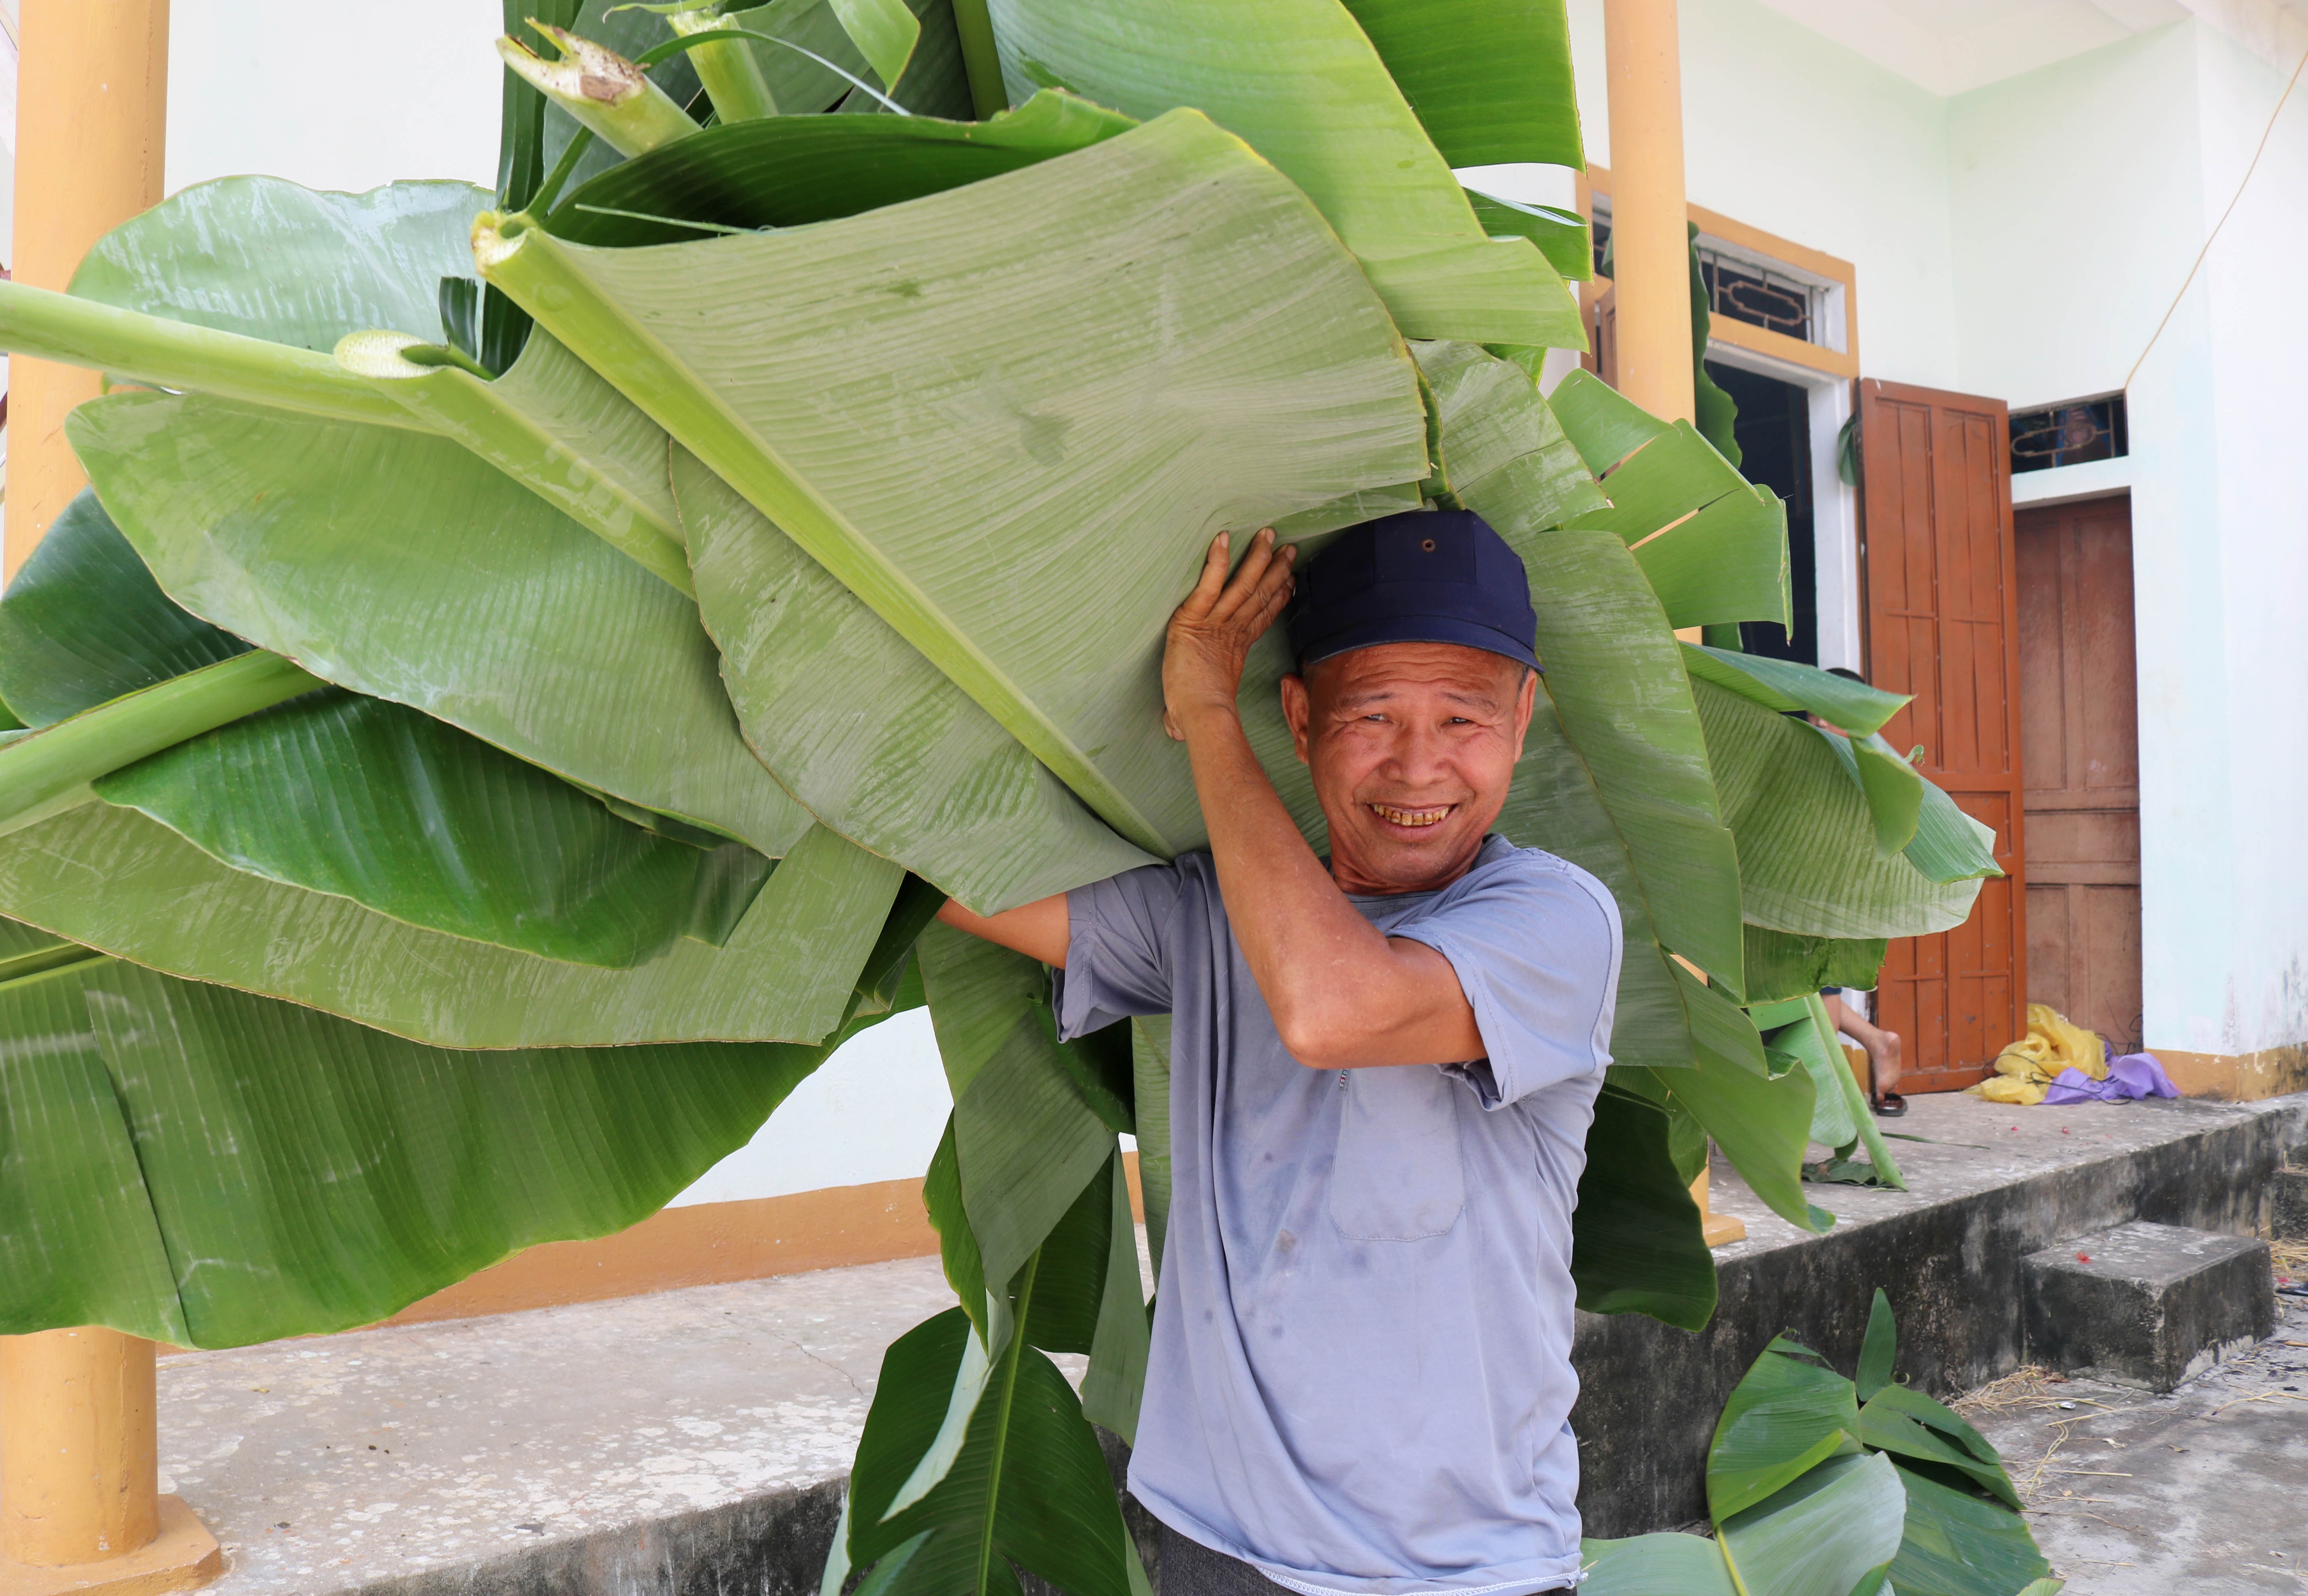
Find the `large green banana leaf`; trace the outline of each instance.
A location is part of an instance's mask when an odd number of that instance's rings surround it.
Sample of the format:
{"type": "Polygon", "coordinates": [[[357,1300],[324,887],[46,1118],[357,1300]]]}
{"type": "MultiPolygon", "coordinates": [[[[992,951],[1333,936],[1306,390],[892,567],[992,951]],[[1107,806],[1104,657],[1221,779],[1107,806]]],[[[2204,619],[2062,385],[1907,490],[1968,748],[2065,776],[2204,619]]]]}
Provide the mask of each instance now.
{"type": "Polygon", "coordinates": [[[188,189],[109,233],[76,274],[71,298],[14,289],[0,291],[0,334],[11,346],[107,367],[157,386],[208,392],[335,418],[422,427],[458,440],[681,590],[688,584],[664,479],[664,437],[628,401],[547,338],[529,338],[502,376],[488,382],[451,362],[442,347],[445,283],[471,288],[469,251],[469,223],[488,196],[461,184],[400,184],[358,195],[315,193],[276,178],[234,177],[188,189]],[[210,237],[230,239],[230,248],[206,251],[210,237]]]}
{"type": "Polygon", "coordinates": [[[355,691],[410,705],[574,782],[782,855],[810,820],[751,755],[730,714],[715,651],[690,601],[458,444],[416,432],[327,420],[202,396],[127,393],[88,403],[73,413],[67,430],[105,505],[170,597],[191,611],[355,691]]]}
{"type": "Polygon", "coordinates": [[[1089,1044],[1057,1042],[1049,1017],[1048,974],[1038,962],[941,925],[927,928],[918,945],[925,989],[954,1104],[953,1127],[962,1202],[990,1289],[1002,1290],[1042,1244],[1113,1152],[1115,1129],[1101,1119],[1059,1055],[1089,1044]]]}
{"type": "Polygon", "coordinates": [[[573,244],[619,246],[681,242],[708,232],[795,226],[856,214],[952,189],[1075,151],[1137,125],[1133,120],[1070,94],[1044,91],[1020,107],[983,122],[906,117],[779,116],[716,126],[624,162],[560,199],[544,220],[549,232],[573,244]]]}
{"type": "MultiPolygon", "coordinates": [[[[1019,1596],[1019,1566],[1077,1596],[1132,1596],[1135,1559],[1098,1444],[1065,1376],[1022,1334],[1011,1337],[988,1367],[966,1315],[952,1308],[901,1336],[886,1355],[858,1452],[824,1590],[838,1592],[850,1569],[905,1557],[883,1590],[893,1596],[1019,1596]],[[907,1491],[953,1413],[965,1419],[960,1443],[926,1493],[907,1491]]],[[[1031,1315],[1036,1271],[1029,1267],[1016,1291],[1020,1317],[1031,1315]]]]}
{"type": "Polygon", "coordinates": [[[721,946],[768,879],[773,862],[739,842],[680,841],[633,824],[555,777],[426,716],[387,702],[326,689],[185,742],[93,782],[97,797],[158,820],[233,868],[311,891],[349,899],[405,923],[556,960],[625,969],[661,956],[683,936],[721,946]]]}
{"type": "Polygon", "coordinates": [[[596,798],[462,732],[400,706],[324,688],[274,655],[241,653],[245,645],[170,604],[90,492],[82,493],[0,605],[0,682],[39,712],[79,713],[0,752],[0,789],[22,824],[56,783],[38,768],[57,763],[52,745],[76,738],[87,752],[60,774],[90,781],[83,795],[142,811],[237,869],[354,900],[399,920],[550,957],[613,966],[640,964],[684,935],[720,945],[767,877],[771,861],[743,845],[691,831],[636,810],[621,819],[596,798]],[[292,701],[266,711],[220,679],[271,662],[292,701]],[[124,743],[120,721],[151,720],[152,735],[124,743]],[[161,698],[176,700],[175,714],[154,713],[161,698]]]}
{"type": "Polygon", "coordinates": [[[1571,523],[1611,531],[1632,547],[1675,628],[1748,619],[1788,624],[1792,615],[1784,507],[1768,489],[1752,486],[1687,422],[1662,423],[1613,391],[1592,374],[1577,370],[1562,380],[1549,401],[1590,470],[1602,479],[1610,505],[1571,523]]]}
{"type": "Polygon", "coordinates": [[[1453,168],[1505,163],[1540,163],[1583,168],[1586,163],[1579,122],[1566,6],[1554,0],[1344,0],[1438,150],[1453,168]]]}
{"type": "Polygon", "coordinates": [[[1417,479],[1426,466],[1415,374],[1370,289],[1301,194],[1198,115],[1180,113],[1070,154],[957,190],[811,228],[625,251],[568,246],[533,228],[478,235],[483,270],[865,600],[1123,834],[1150,851],[1195,846],[1201,833],[1183,753],[1159,732],[1158,662],[1163,623],[1212,531],[1251,529],[1355,491],[1417,479]],[[708,318],[675,308],[685,300],[715,306],[708,318]]]}
{"type": "Polygon", "coordinates": [[[228,1346],[365,1324],[530,1244],[612,1232],[644,1217],[746,1138],[827,1049],[776,1044],[461,1052],[427,1048],[305,1008],[138,968],[9,924],[0,927],[0,1332],[95,1323],[186,1346],[228,1346]]]}
{"type": "Polygon", "coordinates": [[[49,726],[99,704],[245,651],[246,643],[201,621],[168,601],[90,491],[84,489],[69,503],[11,582],[0,604],[0,698],[21,724],[49,726]]]}
{"type": "Polygon", "coordinates": [[[1879,856],[1875,822],[1865,795],[1830,745],[1838,738],[1702,679],[1692,683],[1724,813],[1738,842],[1744,913],[1753,924],[1803,936],[1848,938],[1925,935],[1951,928],[1968,917],[1976,895],[1976,877],[1936,883],[1902,853],[1879,856]]]}
{"type": "Polygon", "coordinates": [[[1154,861],[1112,831],[988,713],[814,559],[683,449],[673,464],[700,600],[721,653],[725,684],[748,741],[793,795],[863,846],[904,863],[981,910],[994,911],[1154,861]]]}
{"type": "MultiPolygon", "coordinates": [[[[988,0],[1010,97],[1018,101],[1038,87],[1064,87],[1143,119],[1192,106],[1243,138],[1307,193],[1356,255],[1407,336],[1583,349],[1584,331],[1562,278],[1529,238],[1487,237],[1459,184],[1355,16],[1338,0],[1264,0],[1252,6],[1219,0],[988,0]]],[[[1536,10],[1499,16],[1498,37],[1537,56],[1550,53],[1549,22],[1536,10]]],[[[1432,86],[1427,66],[1391,29],[1382,30],[1401,48],[1415,81],[1432,86]]]]}
{"type": "Polygon", "coordinates": [[[627,971],[569,963],[407,925],[348,900],[277,883],[229,867],[138,812],[94,803],[0,837],[0,911],[86,945],[175,974],[300,1003],[433,1045],[462,1048],[586,1047],[616,1043],[705,1040],[819,1040],[840,1023],[900,885],[901,870],[815,827],[791,849],[723,948],[680,938],[652,962],[627,971]]]}
{"type": "Polygon", "coordinates": [[[75,272],[69,291],[76,298],[327,354],[348,334],[373,328],[392,328],[438,344],[444,340],[437,283],[444,275],[470,275],[470,221],[492,203],[488,191],[458,181],[402,181],[359,194],[316,192],[275,177],[235,176],[185,189],[97,241],[75,272]]]}

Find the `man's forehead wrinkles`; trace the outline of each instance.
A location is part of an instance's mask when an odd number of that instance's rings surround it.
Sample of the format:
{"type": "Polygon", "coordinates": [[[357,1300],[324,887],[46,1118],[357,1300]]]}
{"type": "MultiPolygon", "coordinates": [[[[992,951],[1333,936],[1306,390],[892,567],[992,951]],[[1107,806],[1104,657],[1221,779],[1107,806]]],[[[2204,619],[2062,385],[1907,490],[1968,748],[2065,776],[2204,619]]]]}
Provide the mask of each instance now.
{"type": "Polygon", "coordinates": [[[1350,708],[1387,702],[1408,695],[1430,695],[1451,703],[1495,708],[1501,701],[1494,692],[1429,681],[1399,679],[1365,687],[1343,689],[1332,695],[1335,707],[1350,708]]]}

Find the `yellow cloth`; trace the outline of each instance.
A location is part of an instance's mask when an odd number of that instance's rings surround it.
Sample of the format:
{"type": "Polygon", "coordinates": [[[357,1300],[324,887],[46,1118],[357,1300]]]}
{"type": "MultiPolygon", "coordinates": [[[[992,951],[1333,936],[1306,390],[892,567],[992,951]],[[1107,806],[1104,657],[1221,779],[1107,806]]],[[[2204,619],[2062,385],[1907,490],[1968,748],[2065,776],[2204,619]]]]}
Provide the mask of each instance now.
{"type": "Polygon", "coordinates": [[[2054,1079],[2071,1066],[2095,1081],[2106,1075],[2106,1047],[2098,1035],[2076,1025],[2045,1004],[2028,1005],[2028,1034],[2004,1048],[1994,1061],[1995,1075],[1966,1090],[1987,1100],[2017,1105],[2040,1104],[2054,1079]]]}

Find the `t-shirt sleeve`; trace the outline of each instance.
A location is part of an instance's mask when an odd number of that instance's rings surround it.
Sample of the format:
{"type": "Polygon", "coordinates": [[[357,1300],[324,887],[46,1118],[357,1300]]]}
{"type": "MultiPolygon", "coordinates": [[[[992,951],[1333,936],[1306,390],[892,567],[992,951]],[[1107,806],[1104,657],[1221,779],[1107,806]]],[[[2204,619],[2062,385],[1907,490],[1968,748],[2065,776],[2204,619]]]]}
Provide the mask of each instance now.
{"type": "Polygon", "coordinates": [[[1055,973],[1057,1025],[1061,1040],[1072,1040],[1129,1016],[1165,1014],[1172,1008],[1173,976],[1168,933],[1184,888],[1177,866],[1147,866],[1068,893],[1069,935],[1066,966],[1055,973]]]}
{"type": "Polygon", "coordinates": [[[1516,858],[1434,913],[1389,932],[1432,946],[1450,962],[1472,1007],[1488,1055],[1482,1064],[1445,1067],[1468,1083],[1487,1109],[1501,1109],[1547,1086],[1600,1074],[1611,1061],[1609,1045],[1623,949],[1619,911],[1608,892],[1583,871],[1547,860],[1516,858]]]}

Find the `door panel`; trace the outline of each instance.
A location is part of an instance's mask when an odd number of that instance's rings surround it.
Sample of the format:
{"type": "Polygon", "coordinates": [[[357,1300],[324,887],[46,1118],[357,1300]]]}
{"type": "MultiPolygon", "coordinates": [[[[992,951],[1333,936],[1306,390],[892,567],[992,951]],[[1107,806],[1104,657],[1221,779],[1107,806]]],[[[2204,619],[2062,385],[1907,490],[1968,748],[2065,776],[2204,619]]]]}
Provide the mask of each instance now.
{"type": "Polygon", "coordinates": [[[2023,881],[2019,616],[2007,456],[2008,418],[2002,401],[1869,381],[1859,384],[1863,470],[1862,550],[1870,682],[1915,697],[1882,731],[1901,753],[1921,744],[1920,770],[1996,834],[1995,857],[2007,877],[1985,882],[1971,918],[1950,933],[1892,942],[1878,995],[1880,1021],[1906,1039],[1907,1083],[1915,1091],[1955,1090],[1978,1080],[2000,1048],[2023,1032],[2028,946],[2023,881]]]}
{"type": "Polygon", "coordinates": [[[2120,496],[2026,511],[2016,521],[2021,611],[2021,670],[2028,838],[2030,996],[2105,1035],[2118,1052],[2142,1046],[2136,665],[2129,499],[2120,496]]]}

